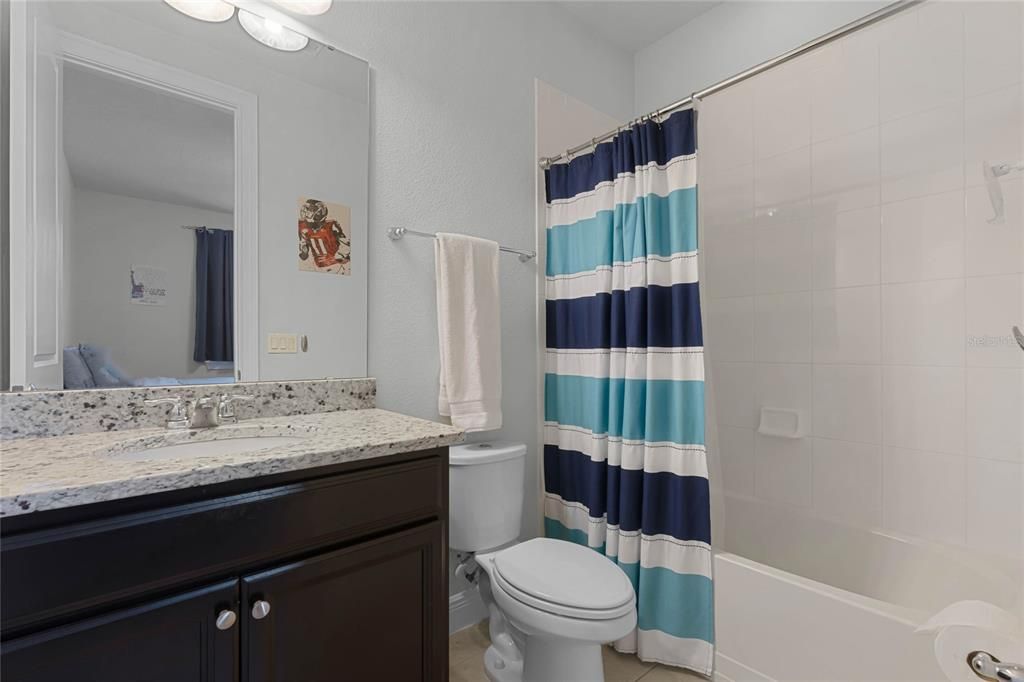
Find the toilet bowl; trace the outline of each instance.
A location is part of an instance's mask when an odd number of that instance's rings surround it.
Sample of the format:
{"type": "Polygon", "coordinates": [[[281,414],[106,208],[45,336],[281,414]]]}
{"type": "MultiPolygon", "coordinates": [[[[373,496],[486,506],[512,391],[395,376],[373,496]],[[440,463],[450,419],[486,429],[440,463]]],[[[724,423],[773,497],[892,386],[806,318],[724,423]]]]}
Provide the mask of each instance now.
{"type": "Polygon", "coordinates": [[[618,639],[631,632],[636,625],[635,595],[629,579],[617,565],[591,549],[560,540],[537,538],[494,553],[477,555],[476,560],[483,572],[480,582],[481,594],[491,613],[491,646],[485,655],[485,671],[492,682],[568,682],[572,681],[599,682],[604,679],[601,645],[618,639]]]}
{"type": "Polygon", "coordinates": [[[629,578],[613,561],[589,548],[560,540],[537,538],[508,546],[518,538],[521,528],[526,446],[522,444],[493,442],[455,446],[449,450],[450,548],[465,554],[458,573],[472,576],[490,615],[491,645],[485,654],[485,671],[491,682],[599,682],[604,679],[600,645],[626,636],[636,625],[635,595],[629,578]]]}

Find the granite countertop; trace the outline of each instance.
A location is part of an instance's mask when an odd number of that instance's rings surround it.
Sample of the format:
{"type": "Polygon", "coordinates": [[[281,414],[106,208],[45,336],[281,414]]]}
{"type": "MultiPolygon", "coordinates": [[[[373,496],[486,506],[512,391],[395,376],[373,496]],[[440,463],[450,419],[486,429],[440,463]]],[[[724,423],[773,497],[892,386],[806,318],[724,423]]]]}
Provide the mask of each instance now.
{"type": "Polygon", "coordinates": [[[177,431],[155,428],[12,440],[0,443],[0,517],[69,507],[367,459],[400,453],[450,445],[463,441],[464,433],[460,428],[373,408],[294,416],[251,419],[207,430],[177,431]],[[303,439],[260,451],[174,458],[142,459],[135,453],[147,447],[256,435],[303,439]]]}

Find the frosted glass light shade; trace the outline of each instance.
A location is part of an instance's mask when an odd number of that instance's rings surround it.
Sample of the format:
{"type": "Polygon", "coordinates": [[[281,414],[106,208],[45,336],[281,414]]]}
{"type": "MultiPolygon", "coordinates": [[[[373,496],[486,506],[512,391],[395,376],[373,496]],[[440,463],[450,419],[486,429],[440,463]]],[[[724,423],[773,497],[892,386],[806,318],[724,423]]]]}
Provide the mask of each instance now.
{"type": "Polygon", "coordinates": [[[164,2],[176,10],[190,17],[209,22],[223,22],[233,17],[235,6],[221,0],[164,0],[164,2]]]}
{"type": "Polygon", "coordinates": [[[277,5],[291,12],[304,15],[313,16],[322,14],[328,11],[332,4],[332,0],[273,0],[277,5]]]}
{"type": "Polygon", "coordinates": [[[256,40],[272,48],[284,51],[297,51],[303,49],[309,43],[309,38],[288,28],[270,19],[266,19],[246,10],[239,9],[238,20],[245,31],[256,40]]]}

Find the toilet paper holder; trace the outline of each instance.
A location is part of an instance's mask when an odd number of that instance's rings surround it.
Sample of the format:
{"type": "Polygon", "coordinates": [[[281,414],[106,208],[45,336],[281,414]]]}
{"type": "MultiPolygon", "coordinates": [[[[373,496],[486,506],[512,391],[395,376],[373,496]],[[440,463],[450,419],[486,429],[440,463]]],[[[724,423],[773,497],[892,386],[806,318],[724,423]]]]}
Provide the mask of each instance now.
{"type": "Polygon", "coordinates": [[[1024,666],[1012,663],[1004,663],[987,652],[983,651],[973,651],[967,657],[967,662],[976,675],[984,679],[996,682],[1024,682],[1024,666]]]}

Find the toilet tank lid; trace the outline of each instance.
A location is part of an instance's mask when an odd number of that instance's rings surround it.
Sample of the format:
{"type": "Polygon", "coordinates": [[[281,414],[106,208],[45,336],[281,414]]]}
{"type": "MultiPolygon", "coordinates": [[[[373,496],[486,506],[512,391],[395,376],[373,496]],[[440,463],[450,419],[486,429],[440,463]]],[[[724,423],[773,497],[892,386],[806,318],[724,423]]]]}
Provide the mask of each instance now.
{"type": "Polygon", "coordinates": [[[526,445],[521,443],[495,441],[491,442],[474,443],[451,446],[449,453],[449,462],[451,466],[460,466],[490,463],[526,456],[526,445]]]}

